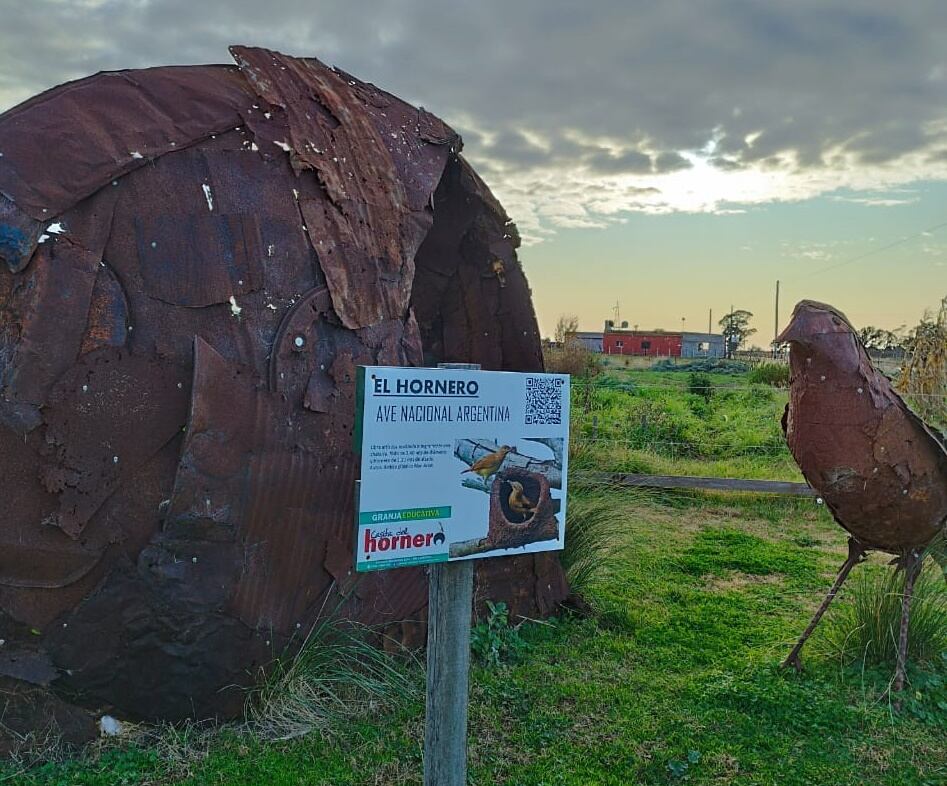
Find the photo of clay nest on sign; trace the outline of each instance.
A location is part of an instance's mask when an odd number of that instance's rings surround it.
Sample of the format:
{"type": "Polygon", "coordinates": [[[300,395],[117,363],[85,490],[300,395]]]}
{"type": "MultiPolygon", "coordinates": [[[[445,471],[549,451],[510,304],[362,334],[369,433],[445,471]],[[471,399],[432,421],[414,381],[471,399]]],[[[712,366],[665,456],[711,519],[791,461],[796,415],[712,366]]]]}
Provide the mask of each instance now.
{"type": "Polygon", "coordinates": [[[455,559],[502,549],[516,549],[534,543],[559,539],[562,489],[562,477],[564,442],[563,438],[524,438],[511,445],[501,443],[497,440],[467,438],[454,441],[454,456],[467,468],[460,470],[460,482],[464,488],[489,495],[487,532],[485,537],[450,543],[449,557],[455,559]]]}

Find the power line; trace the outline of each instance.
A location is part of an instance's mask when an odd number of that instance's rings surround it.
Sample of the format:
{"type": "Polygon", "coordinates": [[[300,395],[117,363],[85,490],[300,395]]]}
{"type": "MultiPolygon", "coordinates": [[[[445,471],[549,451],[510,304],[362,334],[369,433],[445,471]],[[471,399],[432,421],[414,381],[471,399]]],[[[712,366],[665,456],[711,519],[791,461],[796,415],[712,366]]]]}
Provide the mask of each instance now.
{"type": "Polygon", "coordinates": [[[919,231],[914,234],[902,237],[897,240],[878,248],[863,253],[815,271],[806,273],[789,280],[796,281],[827,272],[864,260],[864,259],[899,246],[923,236],[927,234],[932,233],[947,226],[947,221],[938,224],[919,231]]]}

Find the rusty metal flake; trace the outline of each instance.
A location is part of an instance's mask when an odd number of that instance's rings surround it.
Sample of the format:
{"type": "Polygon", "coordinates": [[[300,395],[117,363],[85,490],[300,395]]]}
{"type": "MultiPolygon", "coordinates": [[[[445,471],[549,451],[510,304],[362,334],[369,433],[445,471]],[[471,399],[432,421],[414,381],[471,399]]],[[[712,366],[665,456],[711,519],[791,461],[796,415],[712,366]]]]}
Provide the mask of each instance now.
{"type": "MultiPolygon", "coordinates": [[[[413,249],[406,254],[402,234],[408,234],[404,216],[409,211],[405,192],[393,161],[366,109],[339,75],[316,60],[301,60],[258,48],[232,47],[231,52],[261,98],[286,117],[290,139],[272,141],[291,154],[296,167],[314,169],[325,192],[325,199],[301,201],[300,208],[329,287],[336,312],[346,327],[354,330],[386,319],[403,317],[407,309],[413,270],[413,249]]],[[[255,130],[267,121],[248,114],[248,122],[255,130]]]]}
{"type": "Polygon", "coordinates": [[[462,157],[452,156],[436,191],[434,225],[417,253],[415,283],[412,295],[412,306],[416,314],[427,365],[444,361],[479,362],[484,368],[504,370],[529,370],[543,368],[539,333],[527,281],[515,253],[516,244],[506,213],[462,157]],[[503,258],[505,274],[502,282],[494,273],[493,260],[503,258]]]}
{"type": "Polygon", "coordinates": [[[202,338],[194,337],[193,385],[185,439],[167,516],[168,521],[208,521],[238,528],[242,517],[242,489],[246,481],[246,464],[254,450],[257,434],[279,426],[271,418],[247,369],[229,362],[202,338]],[[256,419],[263,420],[258,427],[256,419]]]}
{"type": "Polygon", "coordinates": [[[779,339],[790,343],[791,387],[785,422],[787,443],[808,482],[819,492],[839,524],[855,536],[863,545],[897,554],[928,544],[947,523],[947,451],[894,391],[888,379],[875,369],[848,320],[833,307],[805,300],[796,307],[791,324],[779,339]]]}
{"type": "Polygon", "coordinates": [[[180,431],[186,421],[188,389],[188,379],[183,369],[165,361],[134,356],[122,351],[109,348],[87,354],[59,380],[44,411],[48,462],[42,471],[42,480],[47,490],[60,496],[59,511],[49,519],[72,537],[77,537],[105,500],[180,431]]]}
{"type": "Polygon", "coordinates": [[[174,305],[198,307],[229,302],[230,298],[248,294],[261,288],[263,283],[263,252],[258,221],[253,215],[194,214],[183,216],[171,214],[142,219],[137,223],[138,257],[146,292],[151,296],[174,305]]]}
{"type": "Polygon", "coordinates": [[[95,739],[97,733],[94,714],[79,708],[58,698],[47,689],[31,685],[22,681],[0,677],[0,715],[6,728],[18,733],[0,737],[0,755],[5,757],[21,750],[23,735],[40,729],[55,728],[58,738],[69,745],[82,745],[95,739]]]}
{"type": "Polygon", "coordinates": [[[83,354],[106,347],[120,347],[125,344],[128,333],[129,309],[123,288],[111,268],[103,262],[98,269],[91,297],[87,324],[80,351],[83,354]]]}
{"type": "Polygon", "coordinates": [[[19,326],[20,332],[13,351],[0,372],[3,397],[11,401],[39,406],[44,404],[49,390],[55,382],[74,362],[79,352],[87,324],[90,304],[99,264],[99,256],[66,242],[45,244],[37,253],[38,260],[15,281],[8,309],[0,315],[4,322],[0,329],[8,330],[15,324],[19,326]]]}
{"type": "Polygon", "coordinates": [[[45,227],[44,223],[29,217],[1,192],[0,195],[0,261],[5,262],[10,271],[16,273],[24,269],[29,263],[45,227]]]}

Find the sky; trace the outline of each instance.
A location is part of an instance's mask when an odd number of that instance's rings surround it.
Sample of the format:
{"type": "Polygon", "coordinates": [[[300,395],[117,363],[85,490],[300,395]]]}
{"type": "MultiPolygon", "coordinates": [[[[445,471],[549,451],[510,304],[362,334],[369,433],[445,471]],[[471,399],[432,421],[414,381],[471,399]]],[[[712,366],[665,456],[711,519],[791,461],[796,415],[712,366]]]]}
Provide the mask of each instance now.
{"type": "Polygon", "coordinates": [[[171,64],[229,62],[228,44],[258,45],[334,64],[440,116],[463,135],[466,154],[517,223],[525,243],[519,254],[529,278],[542,332],[550,335],[560,314],[576,314],[582,329],[595,330],[614,315],[645,328],[704,330],[732,307],[754,312],[755,342],[764,346],[774,334],[776,280],[781,280],[780,323],[800,298],[820,299],[841,308],[856,325],[910,326],[947,294],[947,8],[943,0],[662,0],[591,0],[581,3],[552,0],[267,0],[0,0],[0,112],[52,85],[104,70],[171,64]]]}

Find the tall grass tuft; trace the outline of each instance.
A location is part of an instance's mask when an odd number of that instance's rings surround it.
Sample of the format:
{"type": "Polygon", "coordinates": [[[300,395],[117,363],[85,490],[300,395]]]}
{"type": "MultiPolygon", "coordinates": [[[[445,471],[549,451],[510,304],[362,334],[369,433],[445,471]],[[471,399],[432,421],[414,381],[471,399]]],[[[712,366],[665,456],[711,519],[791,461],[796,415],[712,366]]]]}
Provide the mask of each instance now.
{"type": "Polygon", "coordinates": [[[764,362],[753,368],[748,375],[748,381],[754,383],[767,384],[776,387],[784,388],[789,386],[790,380],[790,368],[788,364],[774,363],[768,363],[764,362]]]}
{"type": "Polygon", "coordinates": [[[621,547],[627,524],[616,513],[616,506],[609,502],[609,492],[607,488],[594,488],[580,489],[570,497],[567,513],[565,546],[560,559],[573,592],[581,597],[593,610],[597,610],[593,590],[608,574],[611,568],[624,558],[621,547]]]}
{"type": "Polygon", "coordinates": [[[293,658],[278,664],[249,702],[247,714],[254,731],[264,738],[283,740],[314,733],[330,736],[341,731],[345,722],[393,709],[420,697],[422,670],[416,656],[404,650],[394,655],[375,646],[376,634],[366,626],[330,615],[317,621],[293,658]]]}
{"type": "MultiPolygon", "coordinates": [[[[905,577],[904,571],[862,569],[848,582],[835,608],[831,609],[820,640],[825,653],[845,664],[892,665],[896,660],[905,577]]],[[[916,580],[911,607],[908,656],[913,664],[931,663],[947,651],[947,589],[942,572],[929,563],[916,580]]]]}

